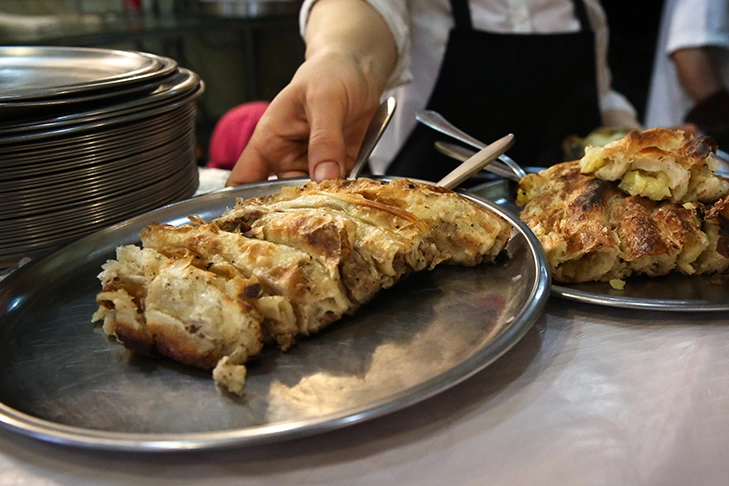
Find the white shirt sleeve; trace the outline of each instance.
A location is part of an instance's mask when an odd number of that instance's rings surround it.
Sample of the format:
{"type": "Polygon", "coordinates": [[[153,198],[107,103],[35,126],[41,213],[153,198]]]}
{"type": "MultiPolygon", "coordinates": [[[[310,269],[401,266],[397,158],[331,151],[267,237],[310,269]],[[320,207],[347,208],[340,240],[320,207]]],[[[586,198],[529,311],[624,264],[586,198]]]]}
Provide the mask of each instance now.
{"type": "MultiPolygon", "coordinates": [[[[365,0],[380,14],[393,34],[396,43],[398,54],[398,62],[388,81],[386,89],[390,89],[413,80],[408,68],[409,63],[410,33],[410,26],[409,11],[407,0],[365,0]]],[[[305,0],[300,11],[299,20],[300,34],[304,36],[310,10],[318,0],[305,0]]]]}
{"type": "Polygon", "coordinates": [[[675,3],[675,7],[668,26],[667,42],[665,52],[669,54],[679,49],[711,45],[729,48],[729,3],[725,0],[683,0],[675,3]]]}

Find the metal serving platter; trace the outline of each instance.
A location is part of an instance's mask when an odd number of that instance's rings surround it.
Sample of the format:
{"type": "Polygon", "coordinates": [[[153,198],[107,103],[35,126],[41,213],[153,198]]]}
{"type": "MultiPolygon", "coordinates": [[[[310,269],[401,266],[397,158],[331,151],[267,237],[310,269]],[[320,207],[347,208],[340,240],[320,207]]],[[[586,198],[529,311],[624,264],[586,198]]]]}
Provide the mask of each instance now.
{"type": "MultiPolygon", "coordinates": [[[[9,235],[8,239],[18,241],[18,234],[30,235],[34,233],[44,237],[55,231],[62,233],[80,228],[85,224],[98,223],[102,217],[108,220],[119,221],[133,215],[141,214],[145,210],[136,210],[142,206],[147,210],[160,207],[169,202],[170,193],[176,193],[180,183],[198,178],[197,164],[192,154],[188,153],[176,157],[176,173],[159,175],[157,179],[141,182],[135,186],[125,188],[117,194],[104,193],[96,197],[88,197],[80,203],[56,210],[19,218],[1,219],[3,232],[9,235]]],[[[18,242],[24,244],[25,238],[18,242]]]]}
{"type": "Polygon", "coordinates": [[[75,181],[71,178],[64,182],[53,183],[46,191],[31,190],[0,193],[0,220],[14,220],[38,214],[48,214],[48,207],[53,207],[53,213],[79,206],[79,201],[84,201],[84,206],[98,198],[116,198],[133,191],[143,183],[149,185],[154,182],[167,180],[170,176],[170,172],[180,170],[179,163],[191,151],[186,147],[162,147],[157,150],[135,157],[131,157],[123,161],[125,165],[119,164],[119,170],[108,173],[98,170],[74,171],[75,181]],[[134,173],[134,180],[129,176],[134,173]]]}
{"type": "Polygon", "coordinates": [[[102,130],[112,126],[129,124],[152,117],[160,117],[174,110],[184,107],[195,100],[205,90],[202,84],[197,89],[183,98],[173,100],[168,104],[161,104],[157,106],[151,107],[147,110],[140,110],[133,112],[122,114],[118,116],[86,122],[78,125],[60,128],[38,133],[33,133],[6,139],[0,139],[0,147],[7,141],[11,143],[24,143],[29,142],[35,145],[38,140],[50,137],[70,137],[80,135],[87,132],[92,131],[102,130]]]}
{"type": "MultiPolygon", "coordinates": [[[[118,140],[112,140],[98,144],[98,149],[94,151],[94,144],[80,141],[77,154],[49,151],[45,157],[37,157],[32,164],[25,161],[0,160],[0,200],[5,199],[8,194],[34,190],[38,196],[44,197],[58,191],[63,184],[86,184],[86,177],[106,173],[111,174],[120,171],[128,171],[136,166],[151,163],[160,166],[160,159],[165,160],[171,151],[181,147],[181,140],[194,140],[195,132],[195,114],[194,105],[188,110],[179,110],[168,115],[177,115],[174,120],[168,116],[161,118],[160,127],[154,127],[144,132],[142,126],[136,131],[121,130],[118,134],[118,140]],[[126,132],[138,137],[134,144],[129,144],[129,137],[123,138],[126,132]],[[169,118],[169,122],[161,122],[169,118]],[[126,146],[122,143],[126,139],[126,146]]],[[[136,184],[136,179],[144,179],[135,172],[120,173],[119,178],[130,184],[136,184]]],[[[168,161],[174,165],[174,160],[168,161]]]]}
{"type": "Polygon", "coordinates": [[[198,8],[200,13],[208,15],[217,15],[226,17],[243,18],[253,18],[286,14],[296,14],[299,10],[301,1],[291,0],[198,0],[198,8]]]}
{"type": "Polygon", "coordinates": [[[32,233],[23,228],[20,238],[0,242],[0,269],[16,266],[24,258],[39,259],[44,257],[70,243],[109,226],[109,225],[128,218],[132,215],[139,214],[162,206],[171,202],[187,199],[195,193],[198,187],[198,178],[187,175],[173,187],[168,188],[168,193],[163,202],[148,195],[138,198],[135,206],[126,208],[121,217],[117,217],[107,209],[101,208],[90,208],[88,216],[92,219],[76,224],[57,227],[49,224],[49,231],[32,233]]]}
{"type": "Polygon", "coordinates": [[[32,100],[52,100],[59,97],[77,96],[101,89],[118,88],[122,86],[143,82],[165,74],[170,64],[164,62],[161,57],[140,52],[81,47],[37,47],[14,46],[0,48],[0,89],[0,102],[28,102],[32,100]]]}
{"type": "MultiPolygon", "coordinates": [[[[26,125],[35,123],[56,115],[62,115],[66,112],[73,111],[83,111],[86,105],[103,103],[110,104],[135,97],[144,96],[154,91],[163,80],[153,79],[142,83],[137,83],[111,90],[101,90],[84,95],[71,98],[60,98],[48,100],[37,100],[18,102],[0,102],[0,126],[17,125],[26,125]]],[[[164,79],[169,78],[173,75],[168,75],[164,79]]]]}
{"type": "MultiPolygon", "coordinates": [[[[718,276],[694,276],[670,275],[658,278],[632,278],[627,280],[623,291],[613,289],[608,283],[598,282],[579,284],[553,284],[551,293],[556,296],[571,300],[614,307],[692,312],[701,311],[729,311],[729,281],[718,276]]],[[[498,204],[517,215],[521,208],[515,204],[516,185],[511,181],[500,180],[480,185],[470,189],[475,193],[498,204]]]]}
{"type": "Polygon", "coordinates": [[[370,419],[401,409],[441,392],[483,369],[517,343],[542,313],[549,291],[549,275],[538,241],[522,222],[494,203],[467,194],[473,201],[503,216],[513,226],[513,236],[507,248],[508,258],[474,268],[442,265],[432,271],[415,274],[382,293],[352,316],[347,317],[312,338],[304,339],[284,353],[271,347],[249,365],[244,397],[233,397],[217,391],[210,374],[166,360],[132,355],[91,323],[101,266],[121,244],[138,243],[140,230],[153,221],[178,225],[186,223],[188,214],[209,220],[233,206],[237,197],[252,197],[278,192],[282,186],[303,184],[303,179],[263,183],[222,190],[162,208],[97,232],[41,260],[22,267],[0,282],[0,424],[14,431],[46,441],[89,448],[141,451],[206,449],[266,443],[314,434],[370,419]]]}
{"type": "Polygon", "coordinates": [[[195,106],[191,104],[158,116],[118,126],[111,125],[90,133],[71,135],[60,140],[54,145],[44,143],[34,144],[25,144],[28,148],[27,153],[3,153],[0,157],[0,175],[5,182],[20,179],[42,176],[53,172],[58,173],[86,166],[105,164],[120,158],[147,152],[161,146],[175,145],[190,135],[188,130],[195,127],[195,106]],[[129,143],[130,138],[135,140],[134,144],[129,143]]]}
{"type": "MultiPolygon", "coordinates": [[[[122,52],[123,55],[139,55],[155,61],[160,67],[156,70],[134,74],[128,77],[108,82],[107,84],[93,84],[89,86],[74,86],[70,92],[67,87],[51,97],[46,90],[41,90],[37,93],[29,90],[23,92],[22,98],[5,101],[0,97],[0,128],[3,132],[9,127],[23,127],[40,125],[51,120],[61,120],[65,117],[87,112],[92,108],[104,105],[108,108],[127,100],[143,98],[158,89],[160,85],[168,81],[177,75],[178,65],[176,61],[169,58],[146,53],[122,52]]],[[[37,78],[42,80],[53,74],[52,70],[37,78]]],[[[73,65],[69,65],[69,72],[74,70],[73,65]]]]}
{"type": "Polygon", "coordinates": [[[129,145],[129,139],[123,144],[123,140],[102,146],[94,153],[93,144],[81,145],[77,154],[60,154],[56,160],[51,160],[55,152],[44,158],[39,157],[34,165],[21,161],[15,164],[8,162],[0,161],[0,193],[4,190],[12,191],[32,187],[40,187],[49,181],[55,185],[65,180],[78,181],[75,171],[105,169],[113,170],[115,166],[124,167],[125,161],[142,156],[150,160],[159,155],[158,151],[170,149],[179,145],[179,140],[195,136],[195,126],[190,126],[189,116],[177,121],[179,126],[156,129],[146,133],[146,137],[133,145],[129,145]]]}
{"type": "Polygon", "coordinates": [[[111,197],[89,199],[79,204],[77,209],[65,209],[47,214],[38,214],[11,220],[4,219],[0,225],[0,268],[12,266],[25,257],[45,256],[55,249],[112,224],[177,201],[189,198],[196,192],[199,183],[197,165],[194,155],[192,151],[183,159],[177,158],[177,170],[164,180],[111,197]]]}
{"type": "Polygon", "coordinates": [[[160,107],[165,108],[171,106],[183,99],[186,101],[199,95],[204,89],[204,84],[197,74],[183,68],[179,68],[177,75],[163,82],[149,95],[132,99],[121,103],[102,107],[94,106],[86,112],[82,111],[43,121],[34,121],[0,128],[0,143],[4,144],[10,142],[47,136],[64,131],[107,120],[118,121],[130,116],[147,116],[160,107]]]}

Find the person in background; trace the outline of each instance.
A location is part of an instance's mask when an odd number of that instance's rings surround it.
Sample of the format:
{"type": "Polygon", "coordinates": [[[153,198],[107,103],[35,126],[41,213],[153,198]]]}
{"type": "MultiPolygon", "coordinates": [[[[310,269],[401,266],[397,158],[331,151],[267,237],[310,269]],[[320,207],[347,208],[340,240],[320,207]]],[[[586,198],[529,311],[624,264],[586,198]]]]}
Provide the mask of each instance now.
{"type": "Polygon", "coordinates": [[[208,160],[205,167],[228,170],[232,170],[241,154],[250,140],[259,121],[269,104],[269,101],[253,101],[241,104],[229,110],[217,121],[210,138],[208,160]]]}
{"type": "Polygon", "coordinates": [[[606,55],[608,40],[607,21],[598,0],[305,0],[301,12],[301,30],[307,45],[306,58],[289,83],[273,100],[228,179],[228,186],[255,181],[274,175],[281,177],[310,175],[316,181],[344,176],[352,166],[369,121],[384,94],[396,97],[399,105],[391,125],[372,156],[370,171],[436,180],[458,164],[436,153],[433,146],[437,133],[415,122],[415,113],[425,108],[436,110],[460,128],[487,143],[513,132],[517,142],[508,154],[523,165],[547,165],[561,161],[561,140],[573,132],[584,135],[599,126],[640,127],[634,109],[624,97],[612,90],[606,55]]]}
{"type": "Polygon", "coordinates": [[[729,0],[667,0],[664,6],[648,102],[645,125],[649,127],[660,126],[678,126],[682,124],[690,130],[712,136],[723,150],[729,149],[729,52],[729,0]]]}

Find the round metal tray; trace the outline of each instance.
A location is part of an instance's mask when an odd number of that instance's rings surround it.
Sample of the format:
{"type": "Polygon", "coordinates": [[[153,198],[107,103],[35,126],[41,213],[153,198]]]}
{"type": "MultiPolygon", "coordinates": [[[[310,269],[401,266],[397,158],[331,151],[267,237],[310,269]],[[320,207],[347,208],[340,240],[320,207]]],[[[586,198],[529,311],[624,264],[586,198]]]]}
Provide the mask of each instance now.
{"type": "Polygon", "coordinates": [[[26,265],[7,277],[0,288],[0,308],[7,309],[0,317],[0,424],[12,430],[46,441],[91,448],[140,451],[185,450],[260,444],[323,432],[393,412],[440,393],[483,369],[515,345],[541,315],[549,292],[549,274],[537,239],[514,215],[490,202],[468,195],[474,202],[503,216],[512,224],[513,235],[507,247],[507,257],[494,264],[466,267],[443,265],[430,272],[419,272],[385,291],[359,311],[284,352],[270,348],[249,364],[245,396],[235,398],[218,392],[209,374],[171,361],[133,355],[92,325],[90,318],[96,308],[95,295],[100,289],[97,274],[119,245],[139,242],[139,232],[152,221],[180,225],[192,214],[209,220],[233,206],[237,197],[252,197],[278,192],[282,186],[303,184],[302,179],[262,183],[219,191],[159,209],[95,233],[39,261],[26,265]]]}
{"type": "Polygon", "coordinates": [[[299,0],[198,0],[198,9],[202,14],[226,17],[243,18],[253,18],[289,14],[297,14],[302,2],[299,0]]]}
{"type": "Polygon", "coordinates": [[[130,51],[84,47],[64,47],[57,46],[40,47],[13,46],[0,48],[0,84],[3,88],[0,94],[0,102],[11,108],[13,103],[52,103],[63,98],[69,101],[78,96],[85,96],[100,90],[116,90],[129,85],[147,82],[170,73],[177,67],[177,63],[152,54],[130,51]]]}

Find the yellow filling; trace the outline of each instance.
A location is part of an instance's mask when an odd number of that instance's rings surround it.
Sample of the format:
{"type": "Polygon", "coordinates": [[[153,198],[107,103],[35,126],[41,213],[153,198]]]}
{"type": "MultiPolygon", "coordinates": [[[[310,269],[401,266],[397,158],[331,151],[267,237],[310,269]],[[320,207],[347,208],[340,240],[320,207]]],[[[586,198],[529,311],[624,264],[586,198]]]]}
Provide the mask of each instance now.
{"type": "Polygon", "coordinates": [[[633,196],[638,195],[643,196],[655,201],[666,199],[671,197],[671,193],[668,176],[664,172],[647,173],[637,170],[633,170],[625,173],[619,187],[626,192],[633,196]]]}
{"type": "Polygon", "coordinates": [[[538,174],[528,174],[521,180],[516,196],[516,204],[523,207],[535,196],[543,182],[538,174]]]}
{"type": "Polygon", "coordinates": [[[604,157],[600,148],[598,147],[587,146],[585,149],[585,156],[581,160],[581,172],[584,174],[588,174],[596,172],[599,169],[603,167],[608,163],[608,159],[604,157]]]}

